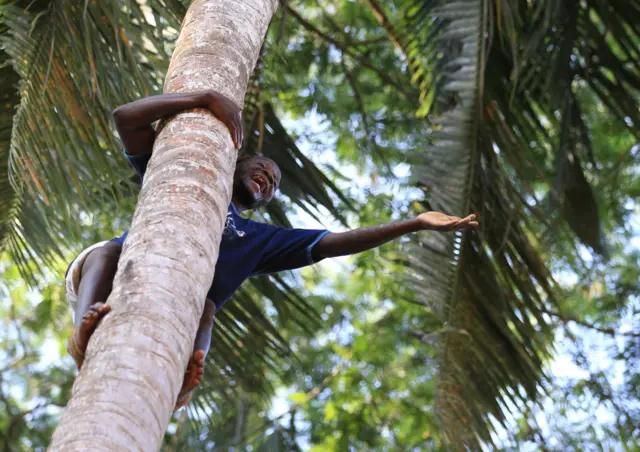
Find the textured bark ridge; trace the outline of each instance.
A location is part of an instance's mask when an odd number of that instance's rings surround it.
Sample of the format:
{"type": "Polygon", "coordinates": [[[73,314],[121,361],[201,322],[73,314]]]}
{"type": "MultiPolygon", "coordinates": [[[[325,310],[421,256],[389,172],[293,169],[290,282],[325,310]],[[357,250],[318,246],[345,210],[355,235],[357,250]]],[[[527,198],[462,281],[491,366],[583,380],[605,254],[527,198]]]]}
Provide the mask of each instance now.
{"type": "MultiPolygon", "coordinates": [[[[230,198],[236,154],[228,130],[204,109],[177,115],[165,124],[159,134],[115,280],[114,290],[108,301],[112,309],[92,338],[82,370],[74,383],[71,400],[53,437],[50,449],[56,451],[93,450],[133,450],[158,451],[178,393],[213,273],[230,198]]],[[[269,23],[277,6],[277,0],[195,0],[187,13],[165,82],[165,92],[190,92],[215,88],[242,106],[245,91],[269,23]]]]}

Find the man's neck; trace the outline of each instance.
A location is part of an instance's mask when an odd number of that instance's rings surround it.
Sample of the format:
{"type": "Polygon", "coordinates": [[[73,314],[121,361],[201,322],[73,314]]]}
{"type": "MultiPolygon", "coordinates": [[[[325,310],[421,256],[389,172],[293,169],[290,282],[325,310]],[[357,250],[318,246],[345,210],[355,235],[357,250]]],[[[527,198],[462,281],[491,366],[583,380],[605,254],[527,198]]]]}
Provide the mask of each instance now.
{"type": "Polygon", "coordinates": [[[232,196],[232,203],[238,213],[240,213],[246,210],[248,210],[238,199],[236,196],[232,196]]]}

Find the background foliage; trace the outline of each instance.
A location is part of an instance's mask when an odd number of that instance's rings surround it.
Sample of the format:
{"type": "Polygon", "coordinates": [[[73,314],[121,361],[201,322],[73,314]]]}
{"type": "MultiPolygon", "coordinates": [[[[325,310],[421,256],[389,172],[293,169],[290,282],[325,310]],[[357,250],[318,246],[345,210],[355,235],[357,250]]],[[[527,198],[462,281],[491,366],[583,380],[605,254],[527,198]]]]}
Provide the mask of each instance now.
{"type": "MultiPolygon", "coordinates": [[[[477,211],[483,225],[476,235],[424,235],[301,272],[250,281],[219,316],[205,382],[187,411],[176,417],[167,434],[166,450],[449,450],[489,448],[509,450],[635,450],[640,433],[638,259],[638,117],[640,5],[639,1],[395,0],[391,2],[308,0],[284,3],[273,22],[245,104],[247,152],[261,152],[279,161],[285,182],[277,203],[258,217],[281,224],[324,225],[337,229],[404,218],[424,209],[440,209],[456,214],[477,211]]],[[[123,158],[110,116],[111,109],[134,98],[158,92],[187,3],[175,0],[79,2],[74,1],[0,1],[1,64],[0,147],[0,205],[2,348],[0,371],[0,437],[6,450],[43,449],[68,395],[74,371],[62,345],[71,327],[60,278],[73,254],[94,241],[114,236],[126,228],[135,204],[136,183],[123,158]]]]}

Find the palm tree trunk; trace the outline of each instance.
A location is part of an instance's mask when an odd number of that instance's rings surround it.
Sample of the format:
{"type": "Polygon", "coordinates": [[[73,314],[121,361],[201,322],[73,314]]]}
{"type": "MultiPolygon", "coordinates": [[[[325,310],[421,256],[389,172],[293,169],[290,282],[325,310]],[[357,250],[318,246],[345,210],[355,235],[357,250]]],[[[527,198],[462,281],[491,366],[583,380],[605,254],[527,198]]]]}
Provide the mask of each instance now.
{"type": "MultiPolygon", "coordinates": [[[[92,338],[82,370],[74,383],[71,399],[53,436],[50,449],[56,451],[91,450],[158,450],[175,403],[213,274],[231,193],[236,154],[228,130],[204,109],[175,116],[163,126],[157,138],[130,232],[122,254],[112,293],[109,299],[112,309],[92,338]]],[[[277,7],[277,0],[195,0],[187,13],[165,82],[165,92],[187,92],[215,88],[242,106],[245,90],[269,23],[277,7]]]]}

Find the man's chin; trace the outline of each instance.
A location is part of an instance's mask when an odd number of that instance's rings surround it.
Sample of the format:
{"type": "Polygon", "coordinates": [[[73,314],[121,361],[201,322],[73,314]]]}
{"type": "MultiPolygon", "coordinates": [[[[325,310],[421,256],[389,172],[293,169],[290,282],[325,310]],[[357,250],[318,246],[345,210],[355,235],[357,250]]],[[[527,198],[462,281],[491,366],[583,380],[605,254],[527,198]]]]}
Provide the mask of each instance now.
{"type": "Polygon", "coordinates": [[[254,210],[264,206],[268,203],[259,191],[255,191],[245,188],[242,192],[238,197],[239,200],[246,209],[250,210],[254,210]]]}
{"type": "Polygon", "coordinates": [[[267,200],[261,197],[260,197],[256,199],[253,199],[249,207],[250,210],[255,210],[265,206],[269,203],[268,202],[267,200]]]}

